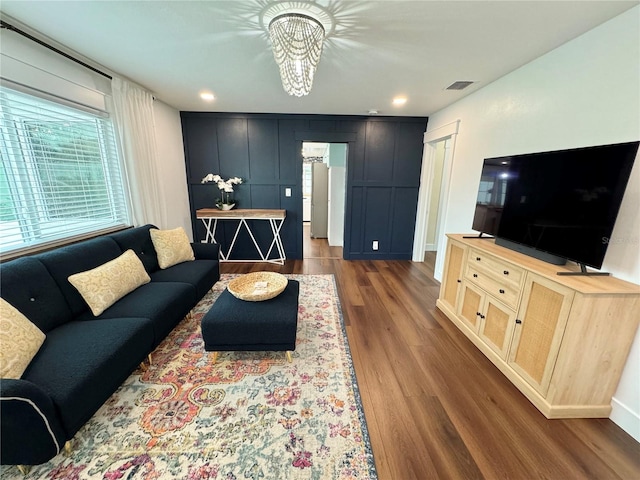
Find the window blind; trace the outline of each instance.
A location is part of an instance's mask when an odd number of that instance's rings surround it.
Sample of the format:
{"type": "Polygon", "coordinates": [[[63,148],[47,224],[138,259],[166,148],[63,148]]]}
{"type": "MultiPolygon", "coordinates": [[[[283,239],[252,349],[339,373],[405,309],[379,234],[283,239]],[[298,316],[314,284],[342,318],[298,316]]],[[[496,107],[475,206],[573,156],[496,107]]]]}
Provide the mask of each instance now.
{"type": "Polygon", "coordinates": [[[14,252],[95,232],[127,225],[130,220],[112,122],[107,114],[100,112],[92,113],[80,108],[58,103],[0,85],[0,249],[0,253],[14,252]]]}

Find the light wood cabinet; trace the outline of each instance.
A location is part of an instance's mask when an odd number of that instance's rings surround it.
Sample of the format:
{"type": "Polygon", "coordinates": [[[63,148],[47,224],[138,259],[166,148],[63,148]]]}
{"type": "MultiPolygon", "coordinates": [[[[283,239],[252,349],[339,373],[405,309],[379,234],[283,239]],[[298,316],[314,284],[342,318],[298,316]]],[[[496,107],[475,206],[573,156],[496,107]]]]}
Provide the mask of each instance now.
{"type": "Polygon", "coordinates": [[[455,311],[458,300],[463,274],[463,268],[466,258],[467,247],[463,244],[455,241],[449,241],[447,247],[446,257],[448,261],[445,267],[441,289],[441,300],[447,304],[447,306],[455,311]]]}
{"type": "Polygon", "coordinates": [[[640,319],[637,312],[640,307],[640,286],[611,277],[557,276],[558,271],[567,271],[572,268],[555,266],[496,245],[493,240],[473,238],[467,240],[460,235],[449,235],[443,282],[437,305],[458,327],[521,391],[547,418],[592,417],[609,417],[611,398],[616,388],[640,319]]]}
{"type": "Polygon", "coordinates": [[[566,324],[574,297],[574,291],[532,273],[527,276],[524,286],[523,298],[518,312],[514,335],[509,353],[509,365],[540,393],[545,395],[548,388],[553,367],[555,363],[566,324]]]}
{"type": "Polygon", "coordinates": [[[495,351],[502,359],[506,359],[508,348],[515,324],[516,312],[467,280],[463,280],[461,287],[461,295],[457,310],[457,317],[464,323],[485,342],[487,346],[495,351]]]}
{"type": "Polygon", "coordinates": [[[484,304],[479,332],[479,336],[486,345],[498,354],[501,359],[506,359],[514,329],[516,317],[515,311],[503,305],[491,297],[487,296],[484,304]]]}
{"type": "Polygon", "coordinates": [[[484,304],[484,300],[486,296],[480,289],[476,288],[470,282],[464,281],[461,284],[461,296],[456,310],[459,319],[466,323],[470,329],[477,333],[480,327],[481,313],[481,308],[484,304]]]}

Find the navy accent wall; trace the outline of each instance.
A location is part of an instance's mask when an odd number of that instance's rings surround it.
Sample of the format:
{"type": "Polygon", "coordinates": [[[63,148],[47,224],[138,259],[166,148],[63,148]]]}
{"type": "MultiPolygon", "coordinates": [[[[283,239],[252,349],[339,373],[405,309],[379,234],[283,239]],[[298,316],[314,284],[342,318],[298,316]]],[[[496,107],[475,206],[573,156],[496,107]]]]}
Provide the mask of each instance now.
{"type": "MultiPolygon", "coordinates": [[[[181,112],[189,195],[195,242],[204,239],[205,231],[201,221],[195,218],[196,209],[213,207],[219,192],[214,184],[201,184],[201,179],[208,173],[220,174],[225,179],[234,176],[241,176],[246,182],[234,189],[238,208],[270,208],[287,210],[287,218],[281,232],[287,259],[302,259],[302,141],[311,141],[348,144],[344,259],[411,259],[423,148],[423,135],[426,130],[427,117],[368,117],[346,116],[212,113],[208,112],[181,112]],[[285,197],[285,188],[292,188],[292,197],[285,197]],[[372,249],[373,240],[379,242],[378,252],[372,249]]],[[[236,258],[258,258],[250,238],[243,230],[236,241],[236,258]]],[[[271,235],[267,222],[254,222],[252,228],[259,244],[269,246],[271,235]]],[[[235,222],[225,221],[218,226],[227,246],[231,242],[236,226],[235,222]]]]}

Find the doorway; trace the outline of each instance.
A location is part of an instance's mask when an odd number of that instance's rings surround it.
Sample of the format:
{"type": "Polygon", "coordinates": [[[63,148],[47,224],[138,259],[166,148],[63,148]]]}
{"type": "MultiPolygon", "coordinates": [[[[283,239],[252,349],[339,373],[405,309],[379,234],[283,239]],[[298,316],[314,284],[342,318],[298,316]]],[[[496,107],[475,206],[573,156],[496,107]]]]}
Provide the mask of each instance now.
{"type": "Polygon", "coordinates": [[[441,248],[446,244],[445,237],[450,178],[454,155],[455,147],[460,121],[453,122],[434,129],[425,133],[421,179],[419,194],[412,260],[419,262],[425,261],[425,253],[428,253],[428,261],[434,264],[434,277],[439,281],[442,277],[442,272],[444,261],[444,256],[441,248]]]}
{"type": "Polygon", "coordinates": [[[436,252],[438,249],[438,226],[440,219],[440,198],[442,190],[442,182],[445,157],[447,148],[449,148],[450,139],[446,139],[435,142],[435,155],[433,160],[431,182],[430,181],[429,208],[427,214],[427,224],[425,246],[425,252],[436,252]]]}
{"type": "MultiPolygon", "coordinates": [[[[302,187],[303,209],[303,230],[304,240],[303,245],[309,245],[309,239],[325,239],[328,248],[337,247],[341,249],[344,245],[346,184],[346,166],[348,145],[344,143],[310,142],[304,141],[302,145],[302,187]]],[[[303,258],[308,258],[307,253],[303,250],[303,258]]]]}

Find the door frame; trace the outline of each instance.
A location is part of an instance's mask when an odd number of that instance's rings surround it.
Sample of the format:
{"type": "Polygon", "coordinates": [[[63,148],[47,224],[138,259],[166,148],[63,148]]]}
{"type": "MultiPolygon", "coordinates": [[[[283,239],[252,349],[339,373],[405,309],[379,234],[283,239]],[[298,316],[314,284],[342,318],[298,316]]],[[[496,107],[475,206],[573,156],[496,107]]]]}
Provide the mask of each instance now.
{"type": "MultiPolygon", "coordinates": [[[[296,154],[298,158],[296,165],[296,175],[298,179],[302,179],[302,147],[304,142],[341,143],[347,145],[345,200],[345,213],[343,239],[344,237],[343,258],[348,261],[349,257],[347,245],[350,245],[351,218],[346,213],[351,210],[351,184],[350,165],[353,165],[354,158],[358,137],[357,133],[336,132],[324,131],[295,131],[296,154]]],[[[296,224],[297,234],[297,243],[301,258],[304,258],[303,245],[303,221],[301,215],[296,224]]],[[[300,181],[300,191],[298,192],[299,202],[299,211],[302,212],[302,185],[300,181]]]]}
{"type": "MultiPolygon", "coordinates": [[[[449,144],[445,147],[445,155],[442,174],[442,181],[439,202],[436,236],[436,242],[440,251],[444,234],[445,219],[447,214],[450,189],[451,172],[452,168],[457,135],[459,130],[460,119],[429,131],[425,132],[423,140],[424,145],[416,222],[414,237],[412,261],[419,262],[424,262],[428,215],[431,207],[430,200],[434,172],[436,152],[436,143],[449,140],[449,144]]],[[[441,274],[436,278],[441,278],[441,274]]]]}

